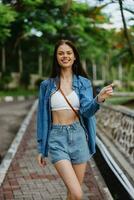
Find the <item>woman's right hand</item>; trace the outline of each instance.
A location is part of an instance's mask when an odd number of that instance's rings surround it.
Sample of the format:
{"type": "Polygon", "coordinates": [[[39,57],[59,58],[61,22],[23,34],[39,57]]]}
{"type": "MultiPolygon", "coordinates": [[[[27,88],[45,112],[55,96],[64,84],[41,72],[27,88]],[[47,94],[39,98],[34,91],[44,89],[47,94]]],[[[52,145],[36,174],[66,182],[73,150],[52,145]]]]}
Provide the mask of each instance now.
{"type": "Polygon", "coordinates": [[[46,164],[45,158],[41,155],[43,154],[39,154],[37,158],[39,166],[42,167],[44,167],[46,164]]]}

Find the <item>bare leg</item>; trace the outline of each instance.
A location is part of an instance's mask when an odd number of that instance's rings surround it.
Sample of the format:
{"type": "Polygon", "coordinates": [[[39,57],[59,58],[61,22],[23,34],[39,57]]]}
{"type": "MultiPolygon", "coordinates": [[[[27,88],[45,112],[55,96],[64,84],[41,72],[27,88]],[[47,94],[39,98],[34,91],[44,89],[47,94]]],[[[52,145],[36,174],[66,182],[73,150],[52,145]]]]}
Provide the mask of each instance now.
{"type": "Polygon", "coordinates": [[[71,200],[71,195],[68,189],[67,190],[67,199],[65,200],[71,200]]]}
{"type": "MultiPolygon", "coordinates": [[[[82,191],[81,186],[80,184],[77,176],[70,161],[68,160],[61,160],[57,162],[54,165],[57,171],[63,180],[70,194],[70,197],[68,197],[68,200],[82,200],[82,191]]],[[[74,167],[77,168],[79,167],[74,167]]]]}
{"type": "Polygon", "coordinates": [[[74,164],[72,165],[76,175],[78,179],[80,184],[82,185],[85,173],[87,163],[86,162],[84,163],[78,164],[74,164]]]}
{"type": "MultiPolygon", "coordinates": [[[[86,168],[87,163],[83,163],[79,164],[73,164],[72,166],[74,170],[80,184],[81,186],[83,182],[83,181],[86,168]]],[[[67,200],[71,200],[70,193],[68,189],[67,196],[67,200]]]]}

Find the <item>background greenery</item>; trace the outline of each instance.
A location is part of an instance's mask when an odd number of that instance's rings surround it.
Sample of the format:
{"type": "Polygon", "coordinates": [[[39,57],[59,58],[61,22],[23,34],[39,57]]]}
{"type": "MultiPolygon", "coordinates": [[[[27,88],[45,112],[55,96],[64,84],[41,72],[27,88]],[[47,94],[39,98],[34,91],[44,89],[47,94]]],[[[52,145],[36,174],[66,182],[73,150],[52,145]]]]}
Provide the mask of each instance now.
{"type": "MultiPolygon", "coordinates": [[[[129,84],[134,78],[134,27],[133,25],[128,28],[124,17],[123,12],[126,9],[134,15],[134,10],[125,8],[123,2],[126,1],[114,0],[109,1],[109,3],[115,3],[119,4],[124,27],[118,31],[115,29],[106,29],[102,27],[105,23],[109,24],[109,17],[101,11],[101,10],[109,4],[104,1],[104,5],[92,7],[88,4],[70,0],[23,0],[19,1],[7,0],[3,0],[0,4],[0,47],[1,51],[0,68],[1,74],[0,85],[0,89],[8,89],[8,83],[12,80],[11,76],[11,72],[18,72],[20,75],[19,87],[27,88],[30,82],[30,74],[38,74],[37,86],[41,79],[48,76],[51,70],[53,49],[56,42],[60,39],[69,39],[73,41],[79,50],[83,66],[87,71],[91,79],[96,80],[103,80],[106,82],[115,80],[119,80],[124,83],[126,90],[133,90],[133,85],[129,84]]],[[[129,19],[134,21],[134,18],[129,19]]]]}

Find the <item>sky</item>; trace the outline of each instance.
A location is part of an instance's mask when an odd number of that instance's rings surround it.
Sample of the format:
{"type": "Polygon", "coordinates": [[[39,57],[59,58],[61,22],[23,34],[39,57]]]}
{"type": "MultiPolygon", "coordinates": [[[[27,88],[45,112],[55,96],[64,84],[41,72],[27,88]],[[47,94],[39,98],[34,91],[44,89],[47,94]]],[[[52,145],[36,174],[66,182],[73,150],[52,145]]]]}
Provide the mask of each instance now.
{"type": "MultiPolygon", "coordinates": [[[[114,25],[106,25],[105,24],[106,28],[114,27],[118,29],[122,27],[123,26],[121,18],[121,14],[120,12],[118,3],[114,3],[109,5],[104,9],[103,8],[103,12],[107,14],[110,18],[110,22],[114,25]]],[[[106,3],[110,1],[111,0],[105,0],[102,2],[100,2],[96,0],[77,0],[81,2],[86,2],[90,4],[91,6],[100,5],[104,4],[104,2],[106,3]]],[[[124,10],[125,19],[127,20],[127,24],[128,26],[130,25],[134,25],[134,21],[131,21],[128,19],[132,18],[134,19],[134,18],[134,14],[129,13],[131,12],[125,11],[124,10]]],[[[124,0],[123,5],[124,7],[129,8],[134,11],[134,0],[124,0]]]]}

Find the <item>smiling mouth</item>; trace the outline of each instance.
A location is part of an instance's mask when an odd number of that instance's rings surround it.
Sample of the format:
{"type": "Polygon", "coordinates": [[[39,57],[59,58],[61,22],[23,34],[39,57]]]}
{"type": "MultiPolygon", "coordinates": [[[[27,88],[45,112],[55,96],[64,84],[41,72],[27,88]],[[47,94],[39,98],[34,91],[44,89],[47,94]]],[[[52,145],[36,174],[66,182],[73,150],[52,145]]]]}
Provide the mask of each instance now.
{"type": "Polygon", "coordinates": [[[71,61],[69,60],[62,60],[62,63],[66,63],[65,64],[71,61]]]}

